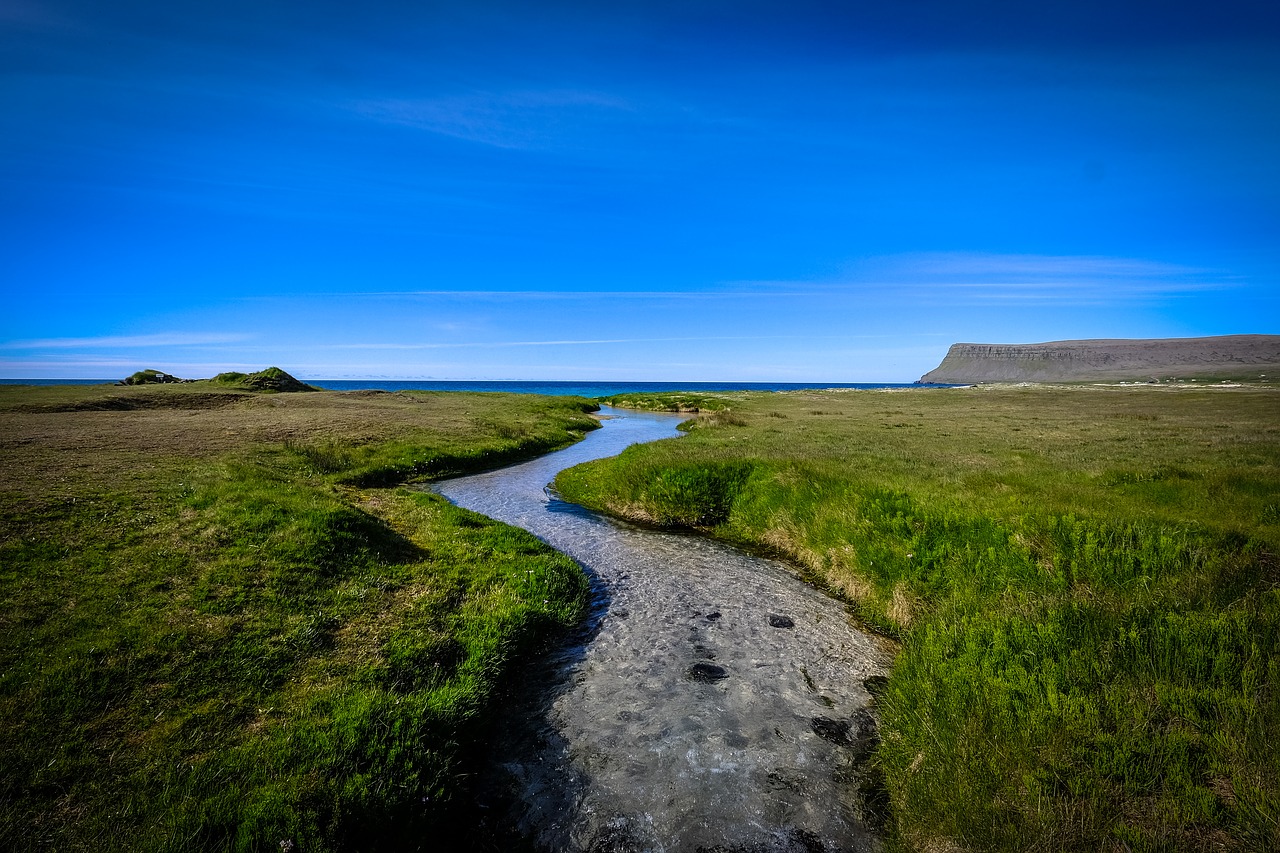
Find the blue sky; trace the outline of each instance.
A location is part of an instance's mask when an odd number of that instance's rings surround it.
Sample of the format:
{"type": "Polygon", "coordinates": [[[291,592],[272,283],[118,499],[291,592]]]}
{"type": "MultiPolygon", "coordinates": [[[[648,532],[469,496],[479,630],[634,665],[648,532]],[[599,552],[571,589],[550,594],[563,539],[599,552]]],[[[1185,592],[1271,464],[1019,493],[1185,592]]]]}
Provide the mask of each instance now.
{"type": "Polygon", "coordinates": [[[113,377],[149,366],[187,376],[276,365],[305,378],[852,381],[913,380],[937,363],[950,343],[1280,332],[1280,12],[1275,2],[828,2],[402,3],[0,0],[0,377],[113,377]]]}

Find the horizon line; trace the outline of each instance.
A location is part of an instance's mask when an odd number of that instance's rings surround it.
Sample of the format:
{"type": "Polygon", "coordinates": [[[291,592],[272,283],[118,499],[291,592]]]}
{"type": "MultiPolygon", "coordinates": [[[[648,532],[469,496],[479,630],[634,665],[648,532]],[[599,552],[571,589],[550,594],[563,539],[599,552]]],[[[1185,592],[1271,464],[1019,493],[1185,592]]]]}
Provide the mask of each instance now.
{"type": "MultiPolygon", "coordinates": [[[[818,384],[826,386],[853,385],[904,385],[915,384],[914,380],[820,380],[717,379],[514,379],[417,377],[413,378],[380,376],[331,377],[316,377],[294,376],[302,382],[425,382],[448,383],[514,383],[537,384],[592,385],[617,384],[670,384],[674,383],[717,384],[798,385],[818,384]]],[[[121,379],[108,377],[0,377],[0,384],[61,383],[118,384],[121,379]]],[[[206,381],[209,377],[196,379],[187,379],[183,382],[206,381]]]]}

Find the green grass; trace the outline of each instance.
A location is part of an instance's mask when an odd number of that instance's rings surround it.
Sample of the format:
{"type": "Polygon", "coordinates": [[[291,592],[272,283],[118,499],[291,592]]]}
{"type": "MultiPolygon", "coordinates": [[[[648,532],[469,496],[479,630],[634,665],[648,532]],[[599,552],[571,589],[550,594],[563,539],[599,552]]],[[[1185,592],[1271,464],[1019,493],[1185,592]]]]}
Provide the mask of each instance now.
{"type": "Polygon", "coordinates": [[[587,584],[578,566],[522,532],[452,506],[436,496],[394,487],[410,480],[485,467],[564,445],[594,426],[587,401],[484,394],[227,394],[182,384],[127,388],[0,389],[0,848],[18,850],[279,850],[284,840],[301,850],[409,850],[468,837],[466,784],[475,744],[499,708],[500,686],[525,652],[579,621],[587,584]]]}
{"type": "Polygon", "coordinates": [[[714,394],[683,392],[672,392],[668,393],[646,393],[622,394],[598,398],[600,402],[611,406],[650,411],[685,412],[717,412],[725,409],[728,405],[721,395],[714,394]]]}
{"type": "Polygon", "coordinates": [[[623,455],[562,472],[556,487],[568,499],[648,523],[696,527],[728,540],[782,554],[852,605],[859,618],[902,644],[879,705],[883,740],[874,760],[886,781],[892,805],[890,845],[901,850],[1259,850],[1280,848],[1280,392],[1270,389],[1079,388],[745,394],[728,398],[730,410],[694,420],[687,438],[630,448],[623,455]]]}

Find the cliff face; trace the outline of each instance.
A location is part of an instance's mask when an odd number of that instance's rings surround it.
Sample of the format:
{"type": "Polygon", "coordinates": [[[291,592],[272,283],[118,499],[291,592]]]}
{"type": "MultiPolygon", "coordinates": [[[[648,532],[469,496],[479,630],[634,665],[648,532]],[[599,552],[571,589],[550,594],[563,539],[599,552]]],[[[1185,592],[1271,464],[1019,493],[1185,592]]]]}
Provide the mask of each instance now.
{"type": "Polygon", "coordinates": [[[1256,377],[1260,374],[1280,375],[1280,335],[1239,335],[1201,338],[1128,340],[1122,339],[1067,341],[1020,345],[954,343],[939,366],[920,378],[921,383],[1044,382],[1106,381],[1193,378],[1256,377]]]}

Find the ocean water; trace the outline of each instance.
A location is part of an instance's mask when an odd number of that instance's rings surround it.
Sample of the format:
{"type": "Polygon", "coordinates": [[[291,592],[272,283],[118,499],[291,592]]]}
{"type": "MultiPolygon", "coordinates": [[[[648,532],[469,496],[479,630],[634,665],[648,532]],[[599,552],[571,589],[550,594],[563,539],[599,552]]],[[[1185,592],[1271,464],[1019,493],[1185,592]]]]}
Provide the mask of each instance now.
{"type": "MultiPolygon", "coordinates": [[[[308,383],[321,388],[339,391],[374,389],[390,391],[411,390],[501,392],[565,396],[603,397],[617,394],[651,392],[779,391],[832,388],[867,389],[922,387],[914,383],[841,383],[819,382],[802,383],[736,382],[622,382],[562,381],[457,381],[350,379],[341,380],[307,379],[308,383]]],[[[115,384],[113,379],[0,379],[0,384],[53,385],[115,384]]]]}
{"type": "Polygon", "coordinates": [[[309,380],[310,384],[334,390],[380,389],[389,391],[410,390],[505,392],[562,396],[604,397],[619,394],[652,392],[777,391],[822,388],[865,388],[912,387],[912,383],[820,383],[696,382],[602,382],[580,381],[391,381],[369,380],[309,380]]]}

